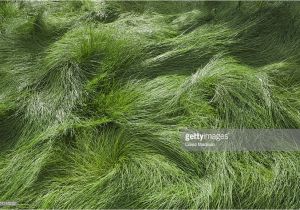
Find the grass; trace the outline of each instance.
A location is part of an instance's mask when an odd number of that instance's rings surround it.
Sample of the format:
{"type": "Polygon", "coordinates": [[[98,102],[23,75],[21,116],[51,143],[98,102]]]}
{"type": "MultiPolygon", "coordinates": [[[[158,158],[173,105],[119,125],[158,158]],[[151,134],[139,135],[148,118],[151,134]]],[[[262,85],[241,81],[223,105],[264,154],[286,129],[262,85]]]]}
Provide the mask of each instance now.
{"type": "Polygon", "coordinates": [[[17,201],[19,208],[63,209],[130,208],[196,208],[300,208],[300,163],[299,152],[190,152],[181,147],[181,129],[190,128],[300,128],[300,57],[299,2],[171,2],[131,1],[127,2],[73,1],[68,2],[2,1],[0,7],[0,201],[17,201]]]}

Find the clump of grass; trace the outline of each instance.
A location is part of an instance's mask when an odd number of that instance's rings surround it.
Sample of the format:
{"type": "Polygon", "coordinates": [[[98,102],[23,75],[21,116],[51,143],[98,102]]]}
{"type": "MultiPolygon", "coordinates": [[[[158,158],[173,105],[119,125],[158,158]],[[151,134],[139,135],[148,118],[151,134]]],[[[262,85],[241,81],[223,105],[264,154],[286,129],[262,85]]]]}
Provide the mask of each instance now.
{"type": "Polygon", "coordinates": [[[199,29],[195,30],[185,36],[179,36],[174,40],[170,39],[170,43],[167,43],[171,49],[166,52],[162,53],[155,57],[146,60],[144,64],[145,68],[150,75],[156,75],[156,71],[159,74],[190,74],[196,71],[196,69],[207,64],[210,59],[217,53],[226,53],[228,48],[235,42],[234,38],[237,33],[237,31],[231,29],[223,25],[204,25],[199,29]]]}
{"type": "MultiPolygon", "coordinates": [[[[285,107],[281,107],[280,101],[275,100],[276,97],[266,74],[255,70],[249,67],[240,65],[233,60],[229,59],[213,60],[206,66],[202,69],[198,70],[186,83],[183,87],[183,92],[179,92],[182,103],[187,104],[187,109],[198,111],[206,107],[201,100],[205,101],[212,107],[216,109],[220,124],[215,126],[237,128],[256,128],[293,127],[297,127],[298,122],[293,122],[291,118],[287,119],[283,115],[285,107]]],[[[191,115],[195,115],[193,112],[191,115]]]]}

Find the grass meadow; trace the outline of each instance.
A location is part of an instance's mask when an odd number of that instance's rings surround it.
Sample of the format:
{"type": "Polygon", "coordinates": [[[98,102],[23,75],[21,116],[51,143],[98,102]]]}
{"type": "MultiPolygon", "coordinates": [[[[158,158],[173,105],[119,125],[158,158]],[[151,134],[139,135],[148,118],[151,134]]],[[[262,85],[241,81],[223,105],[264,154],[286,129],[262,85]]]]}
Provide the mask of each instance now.
{"type": "Polygon", "coordinates": [[[118,208],[127,209],[257,209],[300,208],[300,152],[189,152],[181,146],[180,131],[187,128],[300,128],[300,2],[230,1],[85,1],[0,1],[0,201],[18,201],[18,208],[45,209],[114,209],[118,208]]]}

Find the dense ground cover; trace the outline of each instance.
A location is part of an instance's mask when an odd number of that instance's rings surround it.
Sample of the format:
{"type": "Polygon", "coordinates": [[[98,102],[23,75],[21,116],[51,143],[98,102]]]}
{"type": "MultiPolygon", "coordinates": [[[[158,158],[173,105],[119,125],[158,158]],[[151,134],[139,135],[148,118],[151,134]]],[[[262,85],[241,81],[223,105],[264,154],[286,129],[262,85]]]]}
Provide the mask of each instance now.
{"type": "Polygon", "coordinates": [[[0,1],[0,201],[17,201],[20,208],[300,208],[300,157],[298,152],[187,152],[180,146],[180,130],[187,128],[300,128],[300,2],[294,2],[97,2],[84,1],[56,2],[6,2],[0,1]]]}

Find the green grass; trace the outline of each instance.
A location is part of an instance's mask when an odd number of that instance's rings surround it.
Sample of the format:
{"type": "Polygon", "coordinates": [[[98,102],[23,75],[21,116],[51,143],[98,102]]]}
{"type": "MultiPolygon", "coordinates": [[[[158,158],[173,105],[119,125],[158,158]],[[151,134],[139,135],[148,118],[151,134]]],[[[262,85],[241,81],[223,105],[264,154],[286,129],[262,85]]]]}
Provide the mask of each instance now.
{"type": "Polygon", "coordinates": [[[300,208],[300,152],[190,152],[181,147],[181,130],[203,128],[300,128],[300,12],[300,4],[296,2],[224,2],[172,1],[168,2],[134,1],[121,2],[79,1],[42,2],[30,1],[1,1],[0,9],[0,201],[17,201],[20,208],[62,209],[101,208],[182,208],[187,209],[210,208],[300,208]]]}

